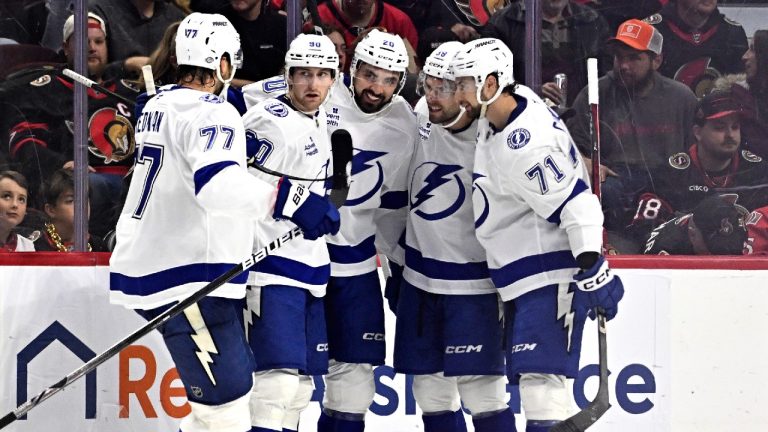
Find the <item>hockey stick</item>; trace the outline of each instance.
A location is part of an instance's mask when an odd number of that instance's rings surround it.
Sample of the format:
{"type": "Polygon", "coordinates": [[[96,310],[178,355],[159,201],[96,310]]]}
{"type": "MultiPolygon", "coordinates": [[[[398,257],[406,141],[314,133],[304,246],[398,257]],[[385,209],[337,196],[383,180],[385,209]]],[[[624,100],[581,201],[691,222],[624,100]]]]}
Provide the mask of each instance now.
{"type": "Polygon", "coordinates": [[[142,66],[142,74],[145,86],[145,89],[148,96],[154,96],[156,93],[156,89],[153,75],[152,71],[152,67],[150,64],[142,66]]]}
{"type": "MultiPolygon", "coordinates": [[[[550,428],[550,432],[583,432],[593,425],[610,407],[608,380],[606,323],[605,312],[599,307],[596,312],[597,318],[599,358],[599,388],[594,400],[584,409],[567,419],[550,428]]],[[[593,192],[600,198],[600,152],[599,109],[597,61],[594,57],[587,60],[588,74],[588,95],[590,107],[590,128],[592,143],[592,170],[593,192]]]]}
{"type": "MultiPolygon", "coordinates": [[[[272,242],[186,298],[159,315],[148,323],[87,362],[80,367],[4,416],[0,420],[0,429],[4,428],[23,416],[41,403],[64,389],[75,381],[93,370],[141,338],[181,313],[190,306],[196,303],[215,290],[265,258],[291,240],[302,235],[300,228],[294,227],[293,229],[272,242]]],[[[344,202],[348,191],[347,164],[351,159],[352,152],[352,142],[348,132],[344,130],[338,130],[331,136],[334,152],[338,151],[339,156],[334,155],[334,178],[339,179],[339,183],[334,183],[330,198],[331,202],[344,202]],[[348,154],[350,159],[342,160],[348,154]]]]}
{"type": "Polygon", "coordinates": [[[69,68],[64,68],[61,73],[65,76],[85,86],[120,100],[129,105],[132,109],[135,105],[135,101],[129,99],[123,96],[109,90],[92,80],[84,76],[77,73],[69,68]]]}

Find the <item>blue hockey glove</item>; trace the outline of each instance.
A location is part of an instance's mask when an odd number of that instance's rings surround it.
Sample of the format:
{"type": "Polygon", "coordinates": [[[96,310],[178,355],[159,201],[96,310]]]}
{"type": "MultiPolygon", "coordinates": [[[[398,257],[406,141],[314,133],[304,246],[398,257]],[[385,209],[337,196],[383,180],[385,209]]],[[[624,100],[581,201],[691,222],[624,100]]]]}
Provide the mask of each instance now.
{"type": "Polygon", "coordinates": [[[136,102],[134,108],[134,119],[138,119],[141,115],[145,106],[151,97],[145,91],[136,97],[136,102]]]}
{"type": "Polygon", "coordinates": [[[574,276],[576,288],[573,300],[575,309],[588,310],[590,318],[595,319],[596,317],[595,311],[598,307],[604,310],[606,319],[609,320],[616,316],[618,304],[624,293],[623,283],[619,277],[614,275],[608,266],[608,263],[603,256],[600,256],[591,268],[583,270],[574,276]]]}
{"type": "Polygon", "coordinates": [[[403,273],[403,266],[399,265],[389,259],[389,268],[390,274],[387,276],[385,284],[384,296],[388,303],[389,309],[396,315],[401,283],[403,279],[402,275],[403,273]]]}
{"type": "Polygon", "coordinates": [[[302,230],[305,239],[314,240],[326,234],[337,234],[340,226],[340,216],[338,211],[327,198],[311,192],[304,184],[292,184],[289,179],[283,177],[279,185],[273,217],[280,219],[288,218],[302,230]]]}

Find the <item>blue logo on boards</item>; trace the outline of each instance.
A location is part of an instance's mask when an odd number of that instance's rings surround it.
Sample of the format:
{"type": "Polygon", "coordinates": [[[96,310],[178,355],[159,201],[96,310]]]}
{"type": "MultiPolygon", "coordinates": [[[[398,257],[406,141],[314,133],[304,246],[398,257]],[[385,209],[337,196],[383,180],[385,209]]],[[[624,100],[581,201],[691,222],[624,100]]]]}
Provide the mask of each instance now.
{"type": "Polygon", "coordinates": [[[278,117],[286,117],[288,114],[288,109],[284,104],[277,102],[274,103],[270,104],[265,107],[266,111],[278,117]]]}
{"type": "Polygon", "coordinates": [[[509,148],[514,149],[519,149],[523,147],[529,143],[531,137],[530,132],[526,129],[522,128],[518,128],[510,133],[507,139],[507,144],[509,148]]]}

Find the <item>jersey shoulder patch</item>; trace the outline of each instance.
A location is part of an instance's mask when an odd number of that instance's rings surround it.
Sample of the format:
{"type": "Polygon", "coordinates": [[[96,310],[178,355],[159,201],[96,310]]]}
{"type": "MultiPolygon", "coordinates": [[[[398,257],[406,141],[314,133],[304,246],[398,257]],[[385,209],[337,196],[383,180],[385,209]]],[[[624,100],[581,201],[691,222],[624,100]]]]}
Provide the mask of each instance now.
{"type": "Polygon", "coordinates": [[[266,104],[264,108],[266,111],[275,116],[280,118],[287,117],[289,113],[289,108],[283,103],[279,101],[273,101],[266,104]]]}
{"type": "Polygon", "coordinates": [[[224,100],[218,96],[214,94],[205,94],[200,97],[199,100],[206,102],[215,104],[219,104],[224,102],[224,100]]]}
{"type": "Polygon", "coordinates": [[[141,89],[139,85],[134,81],[124,79],[120,79],[120,84],[124,87],[137,93],[141,91],[141,89]]]}
{"type": "Polygon", "coordinates": [[[642,20],[649,24],[653,25],[661,23],[663,19],[662,15],[660,13],[656,13],[642,20]]]}
{"type": "Polygon", "coordinates": [[[746,161],[756,163],[762,162],[763,158],[753,153],[748,150],[742,150],[741,153],[742,156],[746,161]]]}
{"type": "Polygon", "coordinates": [[[734,26],[741,27],[742,27],[742,24],[729,18],[728,16],[724,15],[723,16],[723,20],[727,23],[734,26]]]}
{"type": "Polygon", "coordinates": [[[527,145],[530,141],[531,135],[527,129],[523,128],[518,128],[509,133],[506,140],[508,148],[515,150],[522,148],[527,145]]]}
{"type": "Polygon", "coordinates": [[[48,85],[51,81],[51,76],[47,74],[40,76],[33,80],[29,82],[30,85],[36,87],[42,87],[48,85]]]}
{"type": "Polygon", "coordinates": [[[682,170],[686,169],[690,166],[691,162],[690,156],[684,152],[676,153],[669,157],[668,161],[670,166],[676,169],[682,170]]]}

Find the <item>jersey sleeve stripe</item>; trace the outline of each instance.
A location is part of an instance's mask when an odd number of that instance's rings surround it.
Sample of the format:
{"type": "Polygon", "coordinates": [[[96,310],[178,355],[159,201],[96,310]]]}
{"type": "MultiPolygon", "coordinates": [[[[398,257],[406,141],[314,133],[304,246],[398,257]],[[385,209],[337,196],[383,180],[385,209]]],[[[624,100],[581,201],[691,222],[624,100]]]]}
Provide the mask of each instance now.
{"type": "MultiPolygon", "coordinates": [[[[170,288],[196,282],[210,282],[233,267],[237,263],[209,263],[205,264],[193,264],[170,268],[162,271],[141,276],[129,276],[114,272],[110,273],[110,286],[112,291],[120,291],[127,295],[138,296],[147,296],[158,293],[170,288]]],[[[244,284],[247,280],[247,273],[243,272],[228,283],[235,284],[244,284]]]]}
{"type": "Polygon", "coordinates": [[[382,194],[380,208],[393,210],[402,208],[408,206],[408,193],[405,191],[390,191],[382,194]]]}
{"type": "Polygon", "coordinates": [[[195,195],[199,194],[203,187],[217,174],[224,169],[232,165],[239,165],[234,161],[223,161],[208,165],[198,170],[194,173],[195,195]]]}
{"type": "Polygon", "coordinates": [[[551,271],[572,268],[577,268],[577,263],[570,250],[557,251],[534,255],[527,256],[505,265],[497,269],[490,269],[490,274],[495,286],[499,288],[504,287],[531,276],[551,271]]]}
{"type": "Polygon", "coordinates": [[[327,284],[330,274],[330,265],[326,264],[318,267],[313,267],[303,263],[283,257],[272,255],[261,261],[249,270],[259,273],[280,276],[306,284],[321,286],[327,284]]]}
{"type": "Polygon", "coordinates": [[[371,257],[376,256],[375,240],[375,236],[370,236],[357,245],[351,246],[328,244],[328,250],[332,262],[340,264],[353,264],[365,261],[371,257]]]}
{"type": "Polygon", "coordinates": [[[573,189],[570,194],[563,202],[546,220],[550,222],[559,225],[561,221],[561,213],[566,204],[569,202],[579,194],[590,189],[582,179],[577,179],[573,189]]]}
{"type": "Polygon", "coordinates": [[[489,278],[489,272],[486,261],[461,263],[449,262],[431,258],[424,257],[421,252],[411,247],[406,246],[405,251],[405,256],[406,266],[415,271],[431,279],[454,280],[472,280],[485,279],[489,278]]]}

